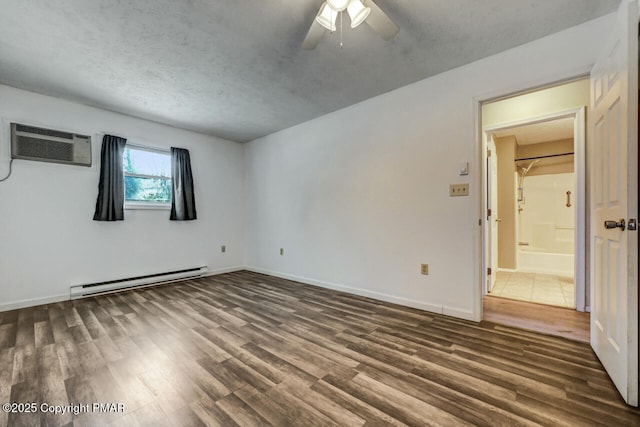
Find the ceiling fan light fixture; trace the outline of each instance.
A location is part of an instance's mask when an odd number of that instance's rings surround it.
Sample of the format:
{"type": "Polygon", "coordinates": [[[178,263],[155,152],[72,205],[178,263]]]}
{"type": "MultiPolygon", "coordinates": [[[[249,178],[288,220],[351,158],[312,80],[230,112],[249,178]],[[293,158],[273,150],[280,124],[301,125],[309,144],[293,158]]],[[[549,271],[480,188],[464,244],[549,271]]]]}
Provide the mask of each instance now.
{"type": "Polygon", "coordinates": [[[327,3],[330,8],[337,12],[339,12],[345,10],[349,4],[351,0],[327,0],[327,3]]]}
{"type": "Polygon", "coordinates": [[[311,50],[315,48],[325,33],[325,28],[333,32],[337,30],[337,16],[340,15],[340,30],[339,45],[343,47],[343,31],[345,23],[341,12],[346,11],[349,15],[351,28],[356,28],[363,22],[367,22],[368,26],[384,40],[388,41],[398,34],[399,30],[398,26],[394,23],[386,13],[376,5],[376,0],[318,0],[321,4],[318,11],[311,24],[302,44],[302,48],[306,50],[311,50]]]}
{"type": "Polygon", "coordinates": [[[335,24],[337,16],[337,12],[333,10],[326,2],[320,10],[318,14],[315,19],[322,26],[330,31],[336,31],[336,26],[335,24]]]}
{"type": "Polygon", "coordinates": [[[351,28],[355,28],[361,24],[366,20],[369,15],[371,11],[371,7],[365,7],[361,1],[362,0],[351,0],[348,5],[347,10],[351,20],[351,28]]]}

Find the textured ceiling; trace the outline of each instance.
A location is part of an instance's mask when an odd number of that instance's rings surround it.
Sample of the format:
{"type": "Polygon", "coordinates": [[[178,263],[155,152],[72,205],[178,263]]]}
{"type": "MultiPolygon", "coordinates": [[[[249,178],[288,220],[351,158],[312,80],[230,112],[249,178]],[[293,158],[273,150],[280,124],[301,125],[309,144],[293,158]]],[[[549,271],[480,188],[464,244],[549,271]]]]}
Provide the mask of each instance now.
{"type": "Polygon", "coordinates": [[[612,12],[621,0],[375,0],[400,28],[398,36],[386,43],[365,24],[352,30],[345,25],[343,50],[338,47],[338,35],[326,33],[315,50],[305,51],[300,46],[322,1],[318,0],[20,0],[0,0],[0,83],[76,101],[241,142],[269,134],[422,79],[612,12]]]}

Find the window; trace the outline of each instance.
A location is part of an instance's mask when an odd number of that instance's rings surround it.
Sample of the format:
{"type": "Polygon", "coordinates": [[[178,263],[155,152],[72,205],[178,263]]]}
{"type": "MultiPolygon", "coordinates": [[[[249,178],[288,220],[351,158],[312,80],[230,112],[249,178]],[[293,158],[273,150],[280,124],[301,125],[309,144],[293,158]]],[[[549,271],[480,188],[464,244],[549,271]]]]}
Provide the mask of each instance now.
{"type": "Polygon", "coordinates": [[[125,208],[160,208],[169,209],[171,205],[172,191],[171,166],[171,159],[170,152],[146,148],[127,144],[123,156],[123,161],[125,192],[125,208]]]}

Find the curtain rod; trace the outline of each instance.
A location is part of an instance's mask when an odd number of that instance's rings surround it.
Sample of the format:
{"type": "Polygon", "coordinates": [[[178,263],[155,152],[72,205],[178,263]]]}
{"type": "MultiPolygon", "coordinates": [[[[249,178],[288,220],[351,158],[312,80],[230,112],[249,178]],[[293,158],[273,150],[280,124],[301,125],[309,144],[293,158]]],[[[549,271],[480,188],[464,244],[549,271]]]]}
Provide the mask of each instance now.
{"type": "Polygon", "coordinates": [[[136,148],[137,148],[148,151],[157,152],[165,154],[171,152],[171,149],[169,148],[155,147],[139,144],[135,142],[130,142],[127,138],[127,143],[125,144],[131,147],[136,148]]]}
{"type": "Polygon", "coordinates": [[[138,139],[134,137],[132,139],[126,135],[122,135],[124,134],[119,132],[113,132],[103,131],[97,135],[109,135],[121,137],[127,139],[127,145],[136,148],[138,148],[149,151],[154,151],[159,152],[164,154],[166,153],[170,153],[171,151],[170,147],[168,148],[163,147],[151,146],[143,144],[136,142],[138,139]]]}
{"type": "Polygon", "coordinates": [[[557,154],[541,156],[534,157],[522,158],[514,159],[514,161],[519,161],[532,160],[549,158],[565,156],[572,155],[574,155],[574,152],[571,152],[567,153],[557,154]]]}

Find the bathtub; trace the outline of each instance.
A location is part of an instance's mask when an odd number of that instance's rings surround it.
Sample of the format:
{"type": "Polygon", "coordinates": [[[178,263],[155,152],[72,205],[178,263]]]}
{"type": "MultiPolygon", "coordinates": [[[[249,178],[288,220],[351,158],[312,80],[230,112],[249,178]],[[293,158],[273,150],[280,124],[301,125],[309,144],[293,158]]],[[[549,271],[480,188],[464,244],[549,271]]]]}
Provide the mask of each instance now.
{"type": "Polygon", "coordinates": [[[550,274],[570,277],[574,277],[574,255],[570,253],[553,253],[545,252],[544,249],[528,246],[521,246],[518,248],[517,261],[517,271],[532,273],[537,273],[550,274]]]}

